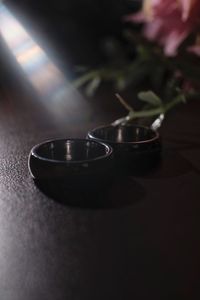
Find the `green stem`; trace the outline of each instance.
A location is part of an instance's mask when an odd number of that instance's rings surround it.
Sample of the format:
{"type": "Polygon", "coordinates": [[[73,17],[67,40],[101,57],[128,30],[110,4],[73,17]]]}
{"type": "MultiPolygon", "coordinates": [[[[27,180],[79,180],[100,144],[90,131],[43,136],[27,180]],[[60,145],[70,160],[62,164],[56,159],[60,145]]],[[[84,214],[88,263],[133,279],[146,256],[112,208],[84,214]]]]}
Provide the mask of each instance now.
{"type": "Polygon", "coordinates": [[[184,95],[178,95],[174,100],[170,102],[165,105],[165,113],[166,113],[178,104],[180,103],[184,103],[185,102],[183,96],[184,95]]]}
{"type": "Polygon", "coordinates": [[[126,109],[130,112],[128,113],[133,113],[134,111],[132,107],[117,93],[115,95],[116,97],[119,101],[125,108],[126,109]]]}
{"type": "Polygon", "coordinates": [[[132,112],[129,113],[129,121],[140,118],[151,117],[156,116],[160,114],[165,114],[175,106],[179,104],[179,103],[183,103],[183,97],[182,95],[178,95],[174,100],[169,103],[168,103],[157,108],[132,112]]]}
{"type": "Polygon", "coordinates": [[[79,78],[73,81],[74,88],[75,87],[77,88],[80,87],[97,76],[99,75],[101,71],[99,70],[92,70],[94,71],[89,71],[91,72],[87,73],[79,78]]]}
{"type": "Polygon", "coordinates": [[[163,107],[158,107],[160,108],[146,110],[138,111],[137,111],[133,113],[129,113],[129,116],[130,120],[137,119],[137,118],[150,117],[161,114],[162,113],[164,113],[164,111],[163,107]]]}
{"type": "Polygon", "coordinates": [[[93,70],[74,80],[72,83],[75,88],[78,88],[84,85],[88,82],[92,80],[96,77],[100,77],[104,81],[115,81],[120,77],[125,77],[126,74],[132,74],[134,70],[138,70],[138,67],[140,70],[140,65],[146,61],[147,60],[143,58],[139,58],[139,59],[130,63],[125,64],[125,66],[117,67],[112,66],[108,67],[104,67],[97,69],[93,70]]]}

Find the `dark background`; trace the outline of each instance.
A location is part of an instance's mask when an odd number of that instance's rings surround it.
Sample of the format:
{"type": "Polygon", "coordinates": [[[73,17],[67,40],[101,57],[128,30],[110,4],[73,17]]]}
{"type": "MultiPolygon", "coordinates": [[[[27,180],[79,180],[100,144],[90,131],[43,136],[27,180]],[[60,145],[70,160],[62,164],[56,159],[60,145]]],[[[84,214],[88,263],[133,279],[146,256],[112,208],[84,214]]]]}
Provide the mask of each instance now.
{"type": "Polygon", "coordinates": [[[16,1],[12,0],[7,0],[6,3],[13,11],[17,12],[28,28],[36,34],[38,39],[50,53],[59,52],[59,57],[76,64],[98,64],[106,60],[105,54],[103,49],[103,45],[106,40],[112,37],[120,39],[122,30],[124,26],[122,19],[124,15],[129,13],[139,6],[139,1],[123,0],[90,0],[46,1],[20,0],[16,1]]]}

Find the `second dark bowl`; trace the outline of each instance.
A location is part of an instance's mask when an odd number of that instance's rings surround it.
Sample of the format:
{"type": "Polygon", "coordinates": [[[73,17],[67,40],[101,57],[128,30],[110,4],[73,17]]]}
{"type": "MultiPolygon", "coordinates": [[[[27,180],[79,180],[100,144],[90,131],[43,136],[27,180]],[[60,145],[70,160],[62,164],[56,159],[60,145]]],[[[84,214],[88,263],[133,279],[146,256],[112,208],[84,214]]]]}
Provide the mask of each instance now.
{"type": "Polygon", "coordinates": [[[155,131],[148,127],[129,124],[131,125],[124,125],[114,126],[110,125],[96,128],[89,132],[87,137],[92,140],[103,142],[109,145],[113,148],[115,161],[116,166],[125,169],[136,171],[141,171],[146,170],[152,167],[156,164],[160,157],[161,149],[161,143],[159,133],[155,131]]]}

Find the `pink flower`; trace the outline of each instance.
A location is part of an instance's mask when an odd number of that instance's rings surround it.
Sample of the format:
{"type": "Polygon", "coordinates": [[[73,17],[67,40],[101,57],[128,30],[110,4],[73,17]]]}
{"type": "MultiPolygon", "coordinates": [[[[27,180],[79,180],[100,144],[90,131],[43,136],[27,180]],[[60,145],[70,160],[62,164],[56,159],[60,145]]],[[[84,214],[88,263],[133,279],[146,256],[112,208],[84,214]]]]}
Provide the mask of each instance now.
{"type": "MultiPolygon", "coordinates": [[[[143,5],[142,11],[137,14],[126,17],[126,20],[134,22],[143,22],[145,23],[143,32],[145,37],[153,41],[157,41],[160,45],[164,47],[165,54],[169,56],[173,56],[177,54],[177,49],[181,44],[190,34],[200,30],[200,0],[144,0],[143,5]]],[[[200,43],[191,46],[189,50],[199,55],[200,55],[200,43]]]]}

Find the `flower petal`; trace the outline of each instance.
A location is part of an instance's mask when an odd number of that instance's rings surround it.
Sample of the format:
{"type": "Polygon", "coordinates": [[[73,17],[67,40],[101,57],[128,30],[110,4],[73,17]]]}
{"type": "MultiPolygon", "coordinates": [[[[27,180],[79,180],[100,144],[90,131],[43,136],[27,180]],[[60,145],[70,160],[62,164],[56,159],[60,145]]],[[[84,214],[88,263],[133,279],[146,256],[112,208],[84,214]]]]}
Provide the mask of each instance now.
{"type": "Polygon", "coordinates": [[[179,0],[179,3],[181,7],[182,11],[182,20],[185,22],[188,18],[191,10],[196,1],[197,0],[179,0]]]}

